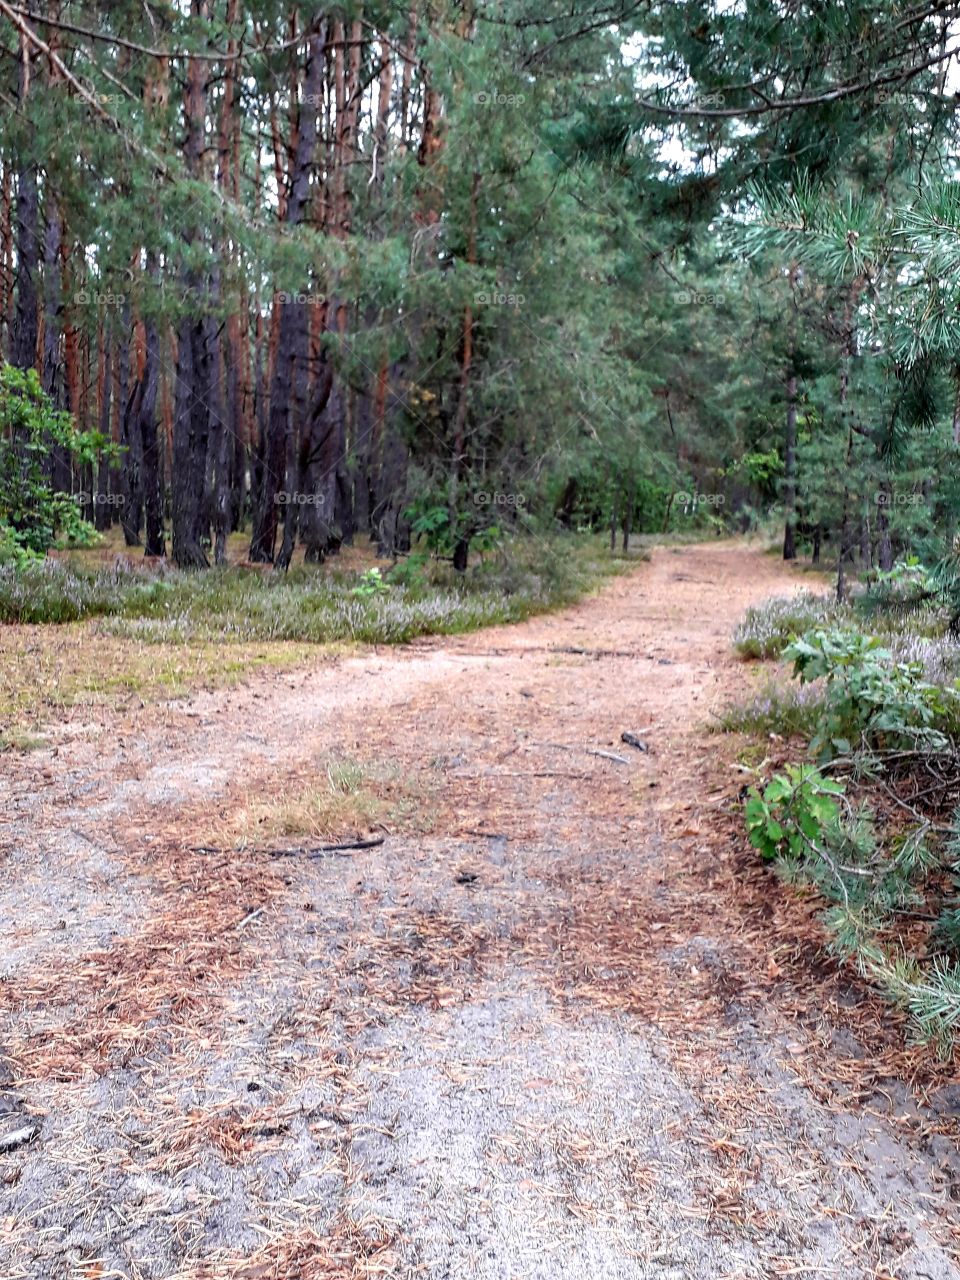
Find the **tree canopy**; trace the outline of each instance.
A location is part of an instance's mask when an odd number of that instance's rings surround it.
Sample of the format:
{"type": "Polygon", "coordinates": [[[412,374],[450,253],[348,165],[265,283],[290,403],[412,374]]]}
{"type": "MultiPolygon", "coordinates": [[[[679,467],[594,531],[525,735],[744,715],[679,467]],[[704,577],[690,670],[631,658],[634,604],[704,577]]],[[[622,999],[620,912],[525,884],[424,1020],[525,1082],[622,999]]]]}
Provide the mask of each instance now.
{"type": "MultiPolygon", "coordinates": [[[[925,538],[950,555],[956,516],[952,477],[960,420],[956,347],[960,206],[955,178],[955,8],[864,0],[837,5],[707,2],[308,5],[232,0],[97,4],[68,0],[31,7],[0,2],[5,115],[0,131],[0,345],[13,370],[36,369],[47,415],[69,414],[78,441],[48,432],[44,477],[50,506],[99,527],[118,519],[128,543],[192,568],[223,560],[229,534],[246,531],[250,559],[287,567],[296,553],[318,562],[361,535],[397,556],[420,537],[461,569],[493,525],[635,529],[751,525],[779,512],[788,557],[801,545],[839,559],[839,592],[854,561],[885,567],[925,538]]],[[[41,551],[34,526],[7,502],[3,545],[41,551]]],[[[3,428],[4,467],[23,464],[23,433],[12,415],[3,428]]],[[[45,515],[48,543],[60,532],[45,515]]]]}

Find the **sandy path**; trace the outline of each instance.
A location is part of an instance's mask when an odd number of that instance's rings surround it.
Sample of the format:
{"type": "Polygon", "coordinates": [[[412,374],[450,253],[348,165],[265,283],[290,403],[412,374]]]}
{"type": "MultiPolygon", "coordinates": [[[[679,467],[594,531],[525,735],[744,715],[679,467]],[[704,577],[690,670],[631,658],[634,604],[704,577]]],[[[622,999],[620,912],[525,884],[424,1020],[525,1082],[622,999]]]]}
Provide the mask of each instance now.
{"type": "Polygon", "coordinates": [[[338,660],[132,719],[105,741],[88,734],[12,763],[2,781],[5,861],[0,910],[6,942],[0,988],[7,1079],[3,1130],[35,1121],[37,1138],[0,1159],[0,1276],[284,1280],[371,1276],[518,1280],[807,1276],[955,1278],[950,1127],[873,1061],[874,1049],[843,1029],[863,995],[808,967],[789,922],[798,909],[764,878],[742,895],[728,830],[740,777],[719,757],[729,747],[703,730],[709,714],[749,678],[729,653],[729,632],[747,604],[798,586],[778,562],[731,544],[657,551],[651,563],[574,609],[525,624],[338,660]],[[311,861],[191,851],[259,793],[308,783],[329,756],[387,762],[425,810],[372,851],[311,861]],[[648,753],[621,746],[621,730],[642,730],[648,753]]]}

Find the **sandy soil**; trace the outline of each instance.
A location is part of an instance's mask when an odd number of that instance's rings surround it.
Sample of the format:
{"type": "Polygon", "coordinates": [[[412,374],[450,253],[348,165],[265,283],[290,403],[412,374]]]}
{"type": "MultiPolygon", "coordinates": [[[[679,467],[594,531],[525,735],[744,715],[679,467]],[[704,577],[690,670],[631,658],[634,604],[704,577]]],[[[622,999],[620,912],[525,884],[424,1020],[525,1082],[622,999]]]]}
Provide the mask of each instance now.
{"type": "Polygon", "coordinates": [[[56,749],[3,760],[0,1137],[27,1128],[31,1139],[0,1155],[0,1276],[292,1280],[378,1276],[460,1280],[795,1277],[958,1278],[956,1094],[947,1069],[903,1048],[898,1022],[823,957],[813,911],[752,865],[739,840],[732,744],[707,732],[709,715],[752,678],[730,653],[729,632],[748,604],[808,585],[774,560],[733,544],[667,549],[581,606],[521,625],[338,659],[101,726],[70,727],[56,749]],[[224,850],[222,836],[251,800],[308,785],[331,756],[390,766],[420,807],[397,817],[380,847],[316,858],[224,850]],[[622,730],[638,732],[646,752],[621,744],[622,730]]]}

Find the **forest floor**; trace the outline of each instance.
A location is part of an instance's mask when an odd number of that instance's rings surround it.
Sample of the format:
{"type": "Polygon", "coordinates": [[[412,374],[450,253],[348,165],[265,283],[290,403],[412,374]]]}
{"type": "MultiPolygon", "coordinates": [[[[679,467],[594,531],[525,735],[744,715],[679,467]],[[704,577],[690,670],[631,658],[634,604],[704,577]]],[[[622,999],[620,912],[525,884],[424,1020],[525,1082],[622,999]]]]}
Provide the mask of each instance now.
{"type": "Polygon", "coordinates": [[[0,1155],[0,1275],[10,1279],[337,1280],[372,1276],[460,1280],[715,1280],[753,1277],[960,1278],[959,1088],[926,1051],[905,1048],[899,1019],[825,955],[813,904],[786,890],[742,848],[736,740],[709,733],[710,714],[750,685],[755,669],[734,659],[729,634],[747,606],[811,582],[742,543],[657,549],[650,561],[577,606],[515,626],[318,659],[294,672],[256,671],[243,686],[66,726],[56,746],[3,760],[0,1151],[16,1130],[29,1139],[0,1155]],[[387,835],[377,848],[312,857],[258,853],[255,844],[292,848],[314,815],[318,831],[359,826],[387,835]],[[647,751],[622,744],[621,731],[636,732],[647,751]]]}

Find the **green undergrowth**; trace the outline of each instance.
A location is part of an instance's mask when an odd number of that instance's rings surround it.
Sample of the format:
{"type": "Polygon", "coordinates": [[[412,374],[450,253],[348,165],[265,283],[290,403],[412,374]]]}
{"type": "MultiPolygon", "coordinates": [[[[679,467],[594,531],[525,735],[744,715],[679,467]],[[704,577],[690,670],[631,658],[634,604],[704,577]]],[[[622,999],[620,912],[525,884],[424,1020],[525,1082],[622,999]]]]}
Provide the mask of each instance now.
{"type": "Polygon", "coordinates": [[[612,559],[597,539],[553,538],[515,539],[462,574],[420,555],[399,562],[396,566],[356,573],[300,567],[285,575],[234,566],[202,572],[181,572],[168,567],[96,569],[50,560],[22,567],[0,568],[0,621],[11,623],[59,624],[100,617],[102,633],[153,643],[276,641],[401,643],[422,634],[462,632],[497,623],[513,622],[573,602],[597,587],[607,575],[623,572],[637,560],[612,559]]]}
{"type": "Polygon", "coordinates": [[[756,778],[743,807],[746,832],[752,847],[789,883],[815,888],[824,903],[823,918],[835,951],[907,1013],[912,1035],[949,1056],[960,1035],[960,811],[955,806],[960,774],[960,645],[952,633],[949,601],[938,602],[913,573],[876,579],[842,608],[819,596],[775,600],[749,612],[735,633],[734,644],[742,657],[780,660],[763,689],[720,714],[718,728],[768,742],[774,735],[783,745],[753,770],[756,778]]]}

